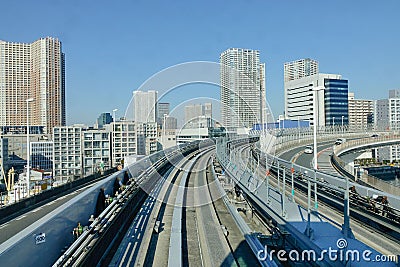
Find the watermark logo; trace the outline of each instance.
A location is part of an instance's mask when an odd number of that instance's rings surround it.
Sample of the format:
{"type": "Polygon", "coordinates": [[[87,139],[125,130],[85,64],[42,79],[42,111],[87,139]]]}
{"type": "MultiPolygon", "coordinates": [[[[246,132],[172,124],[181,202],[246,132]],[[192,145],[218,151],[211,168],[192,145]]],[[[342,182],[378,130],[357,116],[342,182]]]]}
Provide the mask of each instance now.
{"type": "Polygon", "coordinates": [[[337,240],[336,244],[339,249],[343,249],[347,247],[348,243],[347,245],[347,240],[346,240],[342,238],[341,238],[337,240]]]}
{"type": "Polygon", "coordinates": [[[318,252],[314,250],[305,250],[301,251],[295,250],[288,250],[280,249],[282,250],[268,249],[267,245],[262,249],[257,252],[257,257],[259,261],[265,261],[267,260],[272,261],[275,257],[279,262],[293,261],[291,262],[327,261],[336,262],[334,261],[347,262],[398,262],[398,255],[391,255],[375,254],[369,249],[364,250],[348,249],[348,241],[343,238],[339,238],[336,243],[336,248],[329,247],[318,252]]]}

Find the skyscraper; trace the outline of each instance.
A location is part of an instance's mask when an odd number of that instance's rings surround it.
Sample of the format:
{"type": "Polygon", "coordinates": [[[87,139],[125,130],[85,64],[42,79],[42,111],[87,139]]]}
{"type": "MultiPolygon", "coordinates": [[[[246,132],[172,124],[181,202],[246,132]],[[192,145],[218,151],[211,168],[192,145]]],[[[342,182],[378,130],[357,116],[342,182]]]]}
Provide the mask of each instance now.
{"type": "Polygon", "coordinates": [[[156,122],[157,116],[157,91],[151,91],[151,90],[146,92],[142,91],[135,91],[133,92],[134,98],[134,119],[135,123],[139,123],[156,122]]]}
{"type": "Polygon", "coordinates": [[[32,43],[19,43],[0,41],[0,126],[12,128],[22,128],[26,129],[27,107],[26,99],[33,98],[33,102],[29,103],[29,120],[31,126],[42,126],[45,133],[51,133],[54,126],[61,126],[66,124],[65,103],[65,58],[61,48],[61,43],[57,38],[47,37],[38,40],[32,43]]]}
{"type": "Polygon", "coordinates": [[[162,119],[164,116],[165,115],[169,115],[170,109],[170,103],[159,103],[157,104],[158,112],[158,118],[162,119]]]}
{"type": "Polygon", "coordinates": [[[203,104],[194,104],[185,106],[185,123],[184,128],[190,128],[207,127],[211,127],[213,126],[212,117],[212,103],[205,103],[203,104]]]}
{"type": "Polygon", "coordinates": [[[260,63],[259,55],[259,51],[255,50],[235,48],[231,48],[220,54],[221,83],[221,88],[220,92],[221,98],[221,113],[223,126],[228,128],[247,127],[251,127],[255,124],[265,121],[262,115],[266,106],[265,79],[265,64],[260,63]]]}
{"type": "Polygon", "coordinates": [[[165,115],[169,115],[170,111],[170,103],[166,103],[164,102],[160,103],[157,103],[157,122],[162,128],[164,117],[165,115]]]}
{"type": "Polygon", "coordinates": [[[185,106],[185,123],[187,123],[192,120],[204,115],[204,106],[201,104],[191,104],[193,105],[189,105],[185,106]]]}
{"type": "Polygon", "coordinates": [[[290,62],[285,63],[284,66],[284,80],[285,82],[303,78],[309,76],[319,73],[319,69],[318,62],[315,60],[308,58],[304,59],[302,59],[290,62]]]}

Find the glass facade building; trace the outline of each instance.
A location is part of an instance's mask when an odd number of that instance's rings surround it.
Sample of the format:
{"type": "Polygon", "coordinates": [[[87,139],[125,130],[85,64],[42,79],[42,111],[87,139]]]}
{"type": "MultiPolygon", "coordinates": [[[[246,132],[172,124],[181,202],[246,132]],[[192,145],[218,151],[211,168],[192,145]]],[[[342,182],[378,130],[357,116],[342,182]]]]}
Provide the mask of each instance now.
{"type": "Polygon", "coordinates": [[[342,79],[325,79],[324,82],[325,91],[324,89],[325,98],[324,96],[325,114],[325,126],[332,125],[341,125],[343,120],[343,125],[347,125],[349,120],[348,101],[348,80],[342,79]]]}

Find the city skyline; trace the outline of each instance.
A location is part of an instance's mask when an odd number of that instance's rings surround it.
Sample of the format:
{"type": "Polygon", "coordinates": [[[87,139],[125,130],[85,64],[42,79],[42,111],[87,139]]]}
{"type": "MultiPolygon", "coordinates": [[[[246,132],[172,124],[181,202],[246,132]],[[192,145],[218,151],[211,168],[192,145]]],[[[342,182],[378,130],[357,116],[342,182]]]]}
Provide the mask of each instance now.
{"type": "MultiPolygon", "coordinates": [[[[157,8],[152,8],[155,3],[133,3],[123,2],[107,5],[105,1],[93,7],[89,2],[67,3],[48,1],[16,3],[8,2],[1,5],[7,11],[0,20],[4,26],[0,39],[10,42],[30,42],[42,37],[51,36],[59,39],[63,44],[63,51],[66,55],[66,94],[67,124],[81,123],[92,124],[98,114],[118,108],[120,112],[125,109],[134,90],[155,73],[178,63],[201,60],[218,62],[219,53],[231,47],[260,50],[260,62],[266,62],[266,87],[267,97],[275,116],[282,114],[284,108],[283,63],[304,58],[312,58],[320,62],[320,73],[339,73],[349,80],[349,90],[355,93],[356,98],[382,99],[380,92],[400,88],[400,81],[396,74],[396,64],[400,59],[398,51],[399,38],[394,33],[399,22],[396,12],[400,5],[397,1],[386,1],[382,4],[371,1],[362,5],[340,1],[328,8],[322,3],[288,1],[283,3],[241,2],[227,6],[222,3],[157,3],[157,8]],[[48,15],[37,17],[38,11],[48,15]],[[309,14],[311,23],[304,14],[309,14]],[[313,27],[299,27],[306,24],[313,27]],[[232,14],[240,14],[239,19],[232,14]]],[[[220,97],[218,87],[209,90],[214,98],[220,97]]],[[[196,95],[188,93],[185,97],[190,98],[196,95]]],[[[179,103],[185,99],[175,99],[179,103]]]]}

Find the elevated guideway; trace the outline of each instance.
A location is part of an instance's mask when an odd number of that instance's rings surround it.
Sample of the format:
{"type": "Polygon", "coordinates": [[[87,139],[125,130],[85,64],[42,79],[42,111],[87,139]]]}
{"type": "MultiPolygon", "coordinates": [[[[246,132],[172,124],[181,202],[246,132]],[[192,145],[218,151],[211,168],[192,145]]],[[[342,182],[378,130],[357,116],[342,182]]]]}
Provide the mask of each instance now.
{"type": "MultiPolygon", "coordinates": [[[[348,204],[349,194],[344,179],[326,176],[321,179],[317,179],[310,177],[304,177],[308,182],[308,199],[307,209],[300,206],[294,202],[292,196],[284,194],[286,185],[285,176],[289,176],[288,173],[303,173],[307,171],[312,175],[313,171],[303,167],[297,166],[292,163],[286,163],[277,158],[271,156],[267,161],[268,166],[272,167],[273,163],[281,175],[281,178],[278,174],[278,184],[277,188],[268,182],[271,171],[267,170],[267,176],[262,178],[242,164],[239,159],[243,156],[232,150],[233,145],[229,145],[230,151],[226,150],[227,143],[219,143],[217,155],[227,174],[236,180],[238,186],[258,211],[274,221],[282,232],[287,232],[289,235],[288,239],[295,243],[300,251],[309,250],[314,251],[317,255],[330,248],[345,252],[348,251],[360,251],[371,250],[371,258],[376,259],[383,255],[372,248],[353,238],[349,225],[349,208],[348,204]],[[346,195],[345,200],[345,218],[341,230],[328,219],[321,216],[310,203],[311,195],[311,184],[327,187],[330,182],[326,183],[326,177],[335,182],[330,186],[346,195]],[[347,246],[338,247],[342,245],[337,242],[345,240],[347,246]],[[279,184],[280,179],[282,179],[281,186],[279,184]],[[229,152],[234,154],[229,157],[229,152]],[[339,183],[341,186],[334,186],[339,183]]],[[[335,266],[341,266],[346,265],[344,261],[333,260],[326,258],[321,261],[318,261],[318,265],[335,266]]],[[[359,262],[351,262],[352,266],[376,266],[366,259],[359,262]]],[[[396,264],[392,262],[381,263],[381,266],[395,266],[396,264]]],[[[253,168],[256,164],[249,163],[253,168]]]]}
{"type": "Polygon", "coordinates": [[[392,195],[400,196],[400,187],[396,186],[378,178],[368,175],[363,175],[359,180],[356,174],[357,169],[353,166],[347,165],[340,157],[343,155],[365,149],[369,149],[378,147],[394,145],[400,145],[400,135],[396,134],[383,134],[381,135],[355,140],[351,140],[340,145],[334,147],[331,156],[331,161],[333,165],[342,175],[346,175],[353,180],[357,180],[359,183],[363,183],[371,186],[382,191],[392,195]]]}
{"type": "Polygon", "coordinates": [[[221,199],[222,195],[215,187],[220,183],[210,177],[214,170],[210,167],[211,155],[215,153],[214,149],[195,152],[177,164],[175,169],[166,177],[164,182],[155,188],[148,199],[149,203],[155,203],[150,207],[146,205],[142,207],[142,211],[138,214],[111,261],[110,266],[180,266],[239,266],[243,265],[254,266],[258,265],[256,257],[246,245],[242,245],[245,240],[230,217],[221,199]],[[148,217],[148,223],[142,226],[142,221],[148,217]],[[142,216],[143,212],[147,213],[142,216]]]}
{"type": "MultiPolygon", "coordinates": [[[[112,196],[114,184],[116,179],[128,171],[134,179],[140,178],[142,182],[149,181],[148,177],[152,177],[166,171],[169,165],[183,155],[197,149],[197,144],[190,144],[185,146],[175,147],[149,156],[123,170],[112,175],[98,182],[89,188],[80,192],[75,196],[54,210],[50,212],[14,235],[8,238],[0,244],[0,261],[6,266],[51,266],[74,241],[72,230],[76,227],[78,222],[89,227],[82,236],[90,232],[95,231],[97,236],[103,232],[104,225],[111,224],[118,214],[118,210],[113,209],[117,203],[124,203],[130,199],[135,199],[127,193],[123,194],[116,198],[99,217],[93,222],[89,222],[90,216],[94,214],[96,209],[96,202],[99,194],[100,188],[104,188],[106,194],[112,196]],[[115,215],[111,217],[106,213],[112,210],[115,215]]],[[[127,192],[138,192],[136,184],[132,184],[131,188],[127,188],[127,192]]],[[[12,221],[10,222],[9,227],[13,227],[12,221]]],[[[36,212],[32,212],[29,216],[33,216],[36,212]]],[[[146,184],[144,184],[143,190],[146,190],[146,184]]],[[[151,182],[147,185],[151,186],[151,182]]]]}

